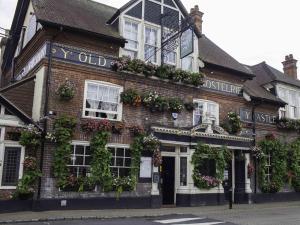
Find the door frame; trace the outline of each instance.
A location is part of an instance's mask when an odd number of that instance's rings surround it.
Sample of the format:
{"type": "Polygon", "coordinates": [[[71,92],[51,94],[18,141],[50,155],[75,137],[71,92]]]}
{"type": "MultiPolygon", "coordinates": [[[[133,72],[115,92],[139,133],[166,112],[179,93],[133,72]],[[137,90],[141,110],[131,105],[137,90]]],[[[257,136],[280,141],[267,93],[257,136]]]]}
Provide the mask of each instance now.
{"type": "Polygon", "coordinates": [[[190,188],[190,181],[191,177],[190,166],[191,154],[191,150],[189,146],[187,145],[181,144],[163,143],[164,146],[172,146],[175,148],[175,152],[171,152],[161,151],[162,158],[163,157],[173,157],[175,158],[174,179],[174,204],[175,206],[177,201],[176,197],[177,193],[185,193],[189,192],[190,188]],[[180,186],[180,157],[186,157],[187,159],[187,185],[185,186],[180,186]],[[184,152],[180,152],[180,147],[185,147],[187,148],[187,152],[183,153],[184,152]]]}

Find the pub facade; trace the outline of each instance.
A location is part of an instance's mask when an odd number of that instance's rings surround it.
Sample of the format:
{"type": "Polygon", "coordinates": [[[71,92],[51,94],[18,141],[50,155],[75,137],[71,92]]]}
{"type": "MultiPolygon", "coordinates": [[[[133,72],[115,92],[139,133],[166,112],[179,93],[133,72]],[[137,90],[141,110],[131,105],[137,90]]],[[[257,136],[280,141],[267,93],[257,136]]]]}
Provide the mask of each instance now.
{"type": "MultiPolygon", "coordinates": [[[[252,152],[257,139],[262,139],[271,132],[278,132],[276,123],[279,107],[285,107],[285,102],[260,86],[249,85],[256,75],[250,67],[241,64],[210,40],[202,31],[202,14],[197,5],[188,13],[180,0],[132,0],[119,9],[87,0],[62,0],[58,2],[53,0],[19,0],[11,30],[14,35],[7,42],[2,63],[1,94],[32,120],[24,124],[19,143],[25,145],[23,154],[17,156],[16,170],[31,162],[34,166],[23,169],[36,171],[36,181],[26,186],[32,189],[30,197],[39,209],[84,208],[160,207],[164,205],[193,206],[199,205],[224,204],[228,199],[226,192],[231,186],[233,191],[232,199],[237,203],[250,203],[260,191],[256,176],[251,167],[254,163],[252,152]],[[32,124],[29,130],[27,124],[32,124]]],[[[8,153],[5,147],[0,149],[4,162],[0,168],[1,179],[0,192],[17,196],[23,171],[7,172],[8,162],[5,157],[8,153]],[[3,181],[10,178],[12,183],[8,189],[3,181]]]]}

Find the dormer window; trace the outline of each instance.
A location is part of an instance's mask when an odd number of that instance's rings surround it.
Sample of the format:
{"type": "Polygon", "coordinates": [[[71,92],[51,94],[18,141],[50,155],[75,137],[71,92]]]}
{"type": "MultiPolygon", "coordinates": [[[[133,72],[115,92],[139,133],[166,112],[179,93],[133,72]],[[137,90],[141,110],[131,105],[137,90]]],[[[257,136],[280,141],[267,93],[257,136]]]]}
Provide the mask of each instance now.
{"type": "Polygon", "coordinates": [[[129,21],[125,21],[124,28],[124,37],[126,38],[127,42],[125,46],[124,52],[123,55],[128,56],[132,59],[137,58],[138,54],[139,43],[138,40],[138,29],[139,25],[137,22],[129,21]]]}

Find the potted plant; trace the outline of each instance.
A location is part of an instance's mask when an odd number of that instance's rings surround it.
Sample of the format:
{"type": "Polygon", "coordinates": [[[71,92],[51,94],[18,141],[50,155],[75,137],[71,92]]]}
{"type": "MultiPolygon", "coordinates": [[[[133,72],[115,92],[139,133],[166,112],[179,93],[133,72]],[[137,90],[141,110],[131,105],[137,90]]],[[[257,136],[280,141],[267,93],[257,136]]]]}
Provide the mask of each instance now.
{"type": "Polygon", "coordinates": [[[137,136],[143,135],[145,132],[143,128],[141,126],[137,125],[133,125],[128,127],[130,132],[134,137],[137,136]]]}
{"type": "Polygon", "coordinates": [[[123,130],[125,127],[125,123],[121,121],[122,122],[117,122],[112,125],[112,132],[115,134],[121,134],[123,130]]]}
{"type": "Polygon", "coordinates": [[[176,98],[170,98],[168,101],[169,106],[169,110],[173,113],[180,113],[184,107],[182,101],[180,99],[176,98]]]}

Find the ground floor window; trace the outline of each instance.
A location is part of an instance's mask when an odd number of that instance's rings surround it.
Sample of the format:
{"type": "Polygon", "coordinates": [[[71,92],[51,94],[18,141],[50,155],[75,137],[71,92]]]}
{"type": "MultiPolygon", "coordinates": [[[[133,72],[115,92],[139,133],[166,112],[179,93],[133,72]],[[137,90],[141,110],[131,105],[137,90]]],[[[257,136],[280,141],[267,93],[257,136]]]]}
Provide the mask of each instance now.
{"type": "Polygon", "coordinates": [[[129,176],[130,174],[131,159],[130,150],[128,147],[123,147],[110,145],[108,148],[111,151],[112,155],[111,166],[111,170],[114,176],[116,177],[120,177],[129,176]]]}
{"type": "MultiPolygon", "coordinates": [[[[78,143],[74,142],[71,146],[71,150],[72,152],[70,157],[70,161],[68,165],[71,174],[75,175],[77,177],[84,177],[89,176],[89,172],[92,158],[91,151],[89,143],[78,143]]],[[[126,146],[116,144],[114,145],[109,144],[108,147],[112,155],[111,163],[110,165],[112,174],[117,177],[122,177],[130,175],[131,161],[130,149],[126,146]]]]}
{"type": "Polygon", "coordinates": [[[0,173],[1,179],[0,186],[3,187],[15,187],[17,184],[19,179],[22,172],[22,156],[23,158],[22,151],[22,147],[21,147],[8,146],[4,147],[3,152],[1,150],[0,160],[2,157],[2,163],[0,166],[0,173]]]}
{"type": "Polygon", "coordinates": [[[77,176],[75,177],[79,177],[83,176],[84,177],[89,175],[89,173],[91,158],[90,146],[87,143],[86,145],[82,144],[72,144],[71,147],[71,151],[72,151],[69,164],[70,172],[71,174],[77,176]]]}
{"type": "Polygon", "coordinates": [[[207,176],[214,177],[216,176],[216,163],[214,159],[205,159],[202,161],[202,165],[198,168],[198,170],[203,176],[207,176]]]}

